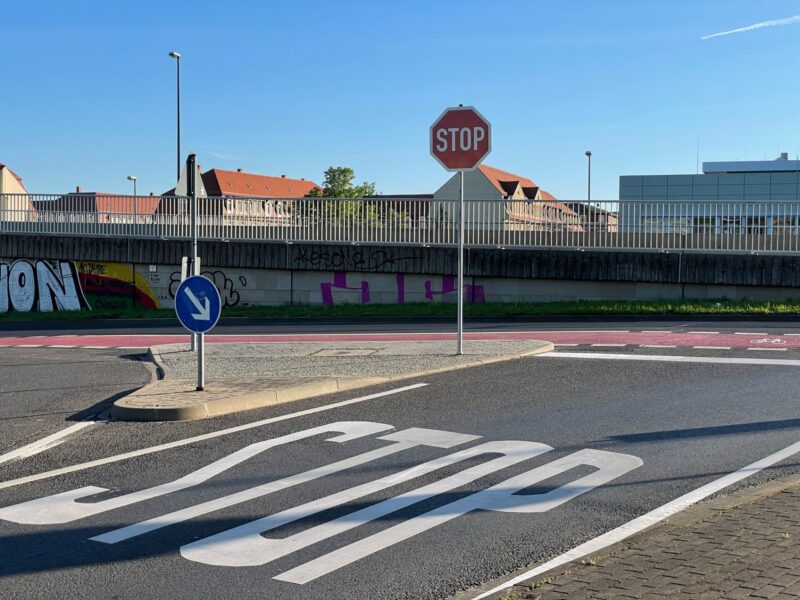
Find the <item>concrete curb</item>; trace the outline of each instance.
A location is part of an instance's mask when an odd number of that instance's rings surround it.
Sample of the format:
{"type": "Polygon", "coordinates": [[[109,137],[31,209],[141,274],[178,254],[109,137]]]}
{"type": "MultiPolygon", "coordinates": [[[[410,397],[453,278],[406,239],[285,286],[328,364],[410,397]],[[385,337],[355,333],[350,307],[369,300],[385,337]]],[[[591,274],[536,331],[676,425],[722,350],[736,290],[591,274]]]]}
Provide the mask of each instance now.
{"type": "Polygon", "coordinates": [[[150,361],[154,363],[158,372],[158,379],[161,380],[174,378],[174,374],[162,358],[160,353],[156,346],[150,347],[149,346],[147,355],[150,361]]]}
{"type": "MultiPolygon", "coordinates": [[[[637,543],[643,538],[654,535],[665,528],[681,528],[688,527],[696,523],[737,509],[746,505],[775,495],[793,487],[800,486],[800,475],[790,475],[775,480],[738,490],[728,495],[717,495],[693,505],[669,518],[595,553],[540,574],[526,581],[489,596],[487,600],[503,600],[517,597],[521,594],[529,593],[537,587],[537,583],[548,581],[571,574],[580,569],[585,568],[587,563],[594,563],[624,551],[637,543]]],[[[449,600],[467,600],[495,587],[510,579],[535,567],[536,562],[498,579],[476,588],[469,589],[450,597],[449,600]]]]}
{"type": "Polygon", "coordinates": [[[267,378],[249,381],[245,388],[237,390],[235,385],[224,380],[209,384],[207,392],[194,392],[194,382],[187,380],[175,380],[171,371],[155,347],[149,349],[148,355],[165,377],[161,380],[150,384],[115,402],[110,411],[110,417],[120,420],[141,421],[174,421],[193,420],[222,415],[344,391],[428,376],[446,372],[523,358],[553,351],[555,346],[549,342],[538,342],[537,347],[524,352],[478,359],[455,365],[387,377],[354,378],[350,377],[286,378],[267,378]],[[180,397],[185,394],[187,399],[183,403],[180,397]],[[199,401],[196,394],[203,394],[199,401]],[[260,389],[246,389],[258,387],[260,382],[260,389]]]}
{"type": "Polygon", "coordinates": [[[184,388],[180,390],[159,391],[161,382],[147,386],[128,396],[115,402],[110,411],[110,416],[118,420],[139,421],[181,421],[202,419],[257,408],[384,383],[387,379],[379,378],[336,378],[325,377],[299,383],[287,380],[285,385],[279,385],[273,382],[271,386],[255,391],[220,396],[215,394],[215,388],[212,384],[205,392],[194,392],[194,382],[177,380],[172,383],[184,388]],[[182,394],[192,395],[193,401],[180,404],[159,404],[159,398],[167,395],[178,396],[182,394]],[[195,394],[206,394],[206,400],[197,401],[195,394]]]}

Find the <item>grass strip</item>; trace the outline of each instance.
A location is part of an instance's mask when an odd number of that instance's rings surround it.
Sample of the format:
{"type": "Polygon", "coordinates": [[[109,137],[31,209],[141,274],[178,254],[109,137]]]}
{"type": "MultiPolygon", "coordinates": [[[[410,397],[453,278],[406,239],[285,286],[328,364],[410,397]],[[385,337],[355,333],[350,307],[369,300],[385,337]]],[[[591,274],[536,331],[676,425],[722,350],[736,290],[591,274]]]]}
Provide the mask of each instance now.
{"type": "MultiPolygon", "coordinates": [[[[800,314],[800,300],[772,301],[713,299],[704,300],[571,301],[528,303],[485,303],[464,305],[465,316],[502,317],[512,317],[556,315],[782,315],[800,314]]],[[[347,304],[332,306],[309,305],[259,306],[227,307],[223,309],[223,317],[287,318],[377,317],[455,317],[456,307],[454,303],[410,303],[406,304],[373,304],[369,305],[347,304]]],[[[78,311],[44,313],[34,312],[27,313],[11,312],[0,315],[0,321],[32,321],[47,320],[175,318],[174,311],[170,309],[136,309],[102,309],[78,311]]]]}

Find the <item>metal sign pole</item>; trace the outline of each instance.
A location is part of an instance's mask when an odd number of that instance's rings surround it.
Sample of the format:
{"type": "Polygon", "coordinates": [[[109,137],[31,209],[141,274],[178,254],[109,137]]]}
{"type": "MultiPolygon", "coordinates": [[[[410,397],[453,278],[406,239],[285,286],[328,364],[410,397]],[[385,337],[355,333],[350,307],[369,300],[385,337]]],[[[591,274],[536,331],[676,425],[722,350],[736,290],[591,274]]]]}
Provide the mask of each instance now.
{"type": "Polygon", "coordinates": [[[463,322],[464,284],[463,280],[464,240],[465,215],[464,214],[464,170],[459,171],[460,176],[459,211],[459,230],[458,253],[457,290],[457,340],[456,355],[463,355],[463,322]]]}
{"type": "Polygon", "coordinates": [[[205,375],[204,352],[205,346],[204,339],[205,333],[196,334],[198,338],[198,357],[197,382],[196,391],[204,391],[205,383],[205,375]]]}
{"type": "MultiPolygon", "coordinates": [[[[189,154],[187,161],[186,175],[187,179],[187,192],[190,198],[191,222],[191,253],[192,275],[199,275],[199,269],[197,251],[197,198],[195,182],[196,158],[194,154],[189,154]]],[[[193,352],[197,350],[197,334],[192,332],[190,350],[193,352]]]]}

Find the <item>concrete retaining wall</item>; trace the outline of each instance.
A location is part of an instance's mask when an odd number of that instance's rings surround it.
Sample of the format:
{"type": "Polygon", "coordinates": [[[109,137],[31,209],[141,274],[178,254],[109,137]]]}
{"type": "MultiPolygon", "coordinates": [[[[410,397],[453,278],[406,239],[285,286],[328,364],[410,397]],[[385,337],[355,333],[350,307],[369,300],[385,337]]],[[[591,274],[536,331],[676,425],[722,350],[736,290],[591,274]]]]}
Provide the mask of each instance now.
{"type": "MultiPolygon", "coordinates": [[[[794,288],[800,284],[800,257],[772,255],[536,250],[471,249],[467,252],[466,281],[468,302],[508,302],[589,299],[746,298],[779,299],[800,297],[794,288]]],[[[313,303],[334,304],[345,302],[374,303],[455,302],[456,250],[447,248],[206,242],[200,244],[204,273],[215,281],[226,305],[313,303]]],[[[178,264],[189,249],[189,242],[117,239],[40,237],[5,235],[0,240],[0,312],[30,305],[33,293],[35,306],[70,305],[77,301],[94,308],[136,305],[154,307],[169,307],[180,277],[178,264]],[[35,273],[37,280],[20,287],[20,274],[35,273]],[[72,279],[80,281],[74,297],[67,298],[72,279]],[[59,290],[53,277],[62,277],[71,274],[59,290]],[[36,268],[39,261],[47,262],[53,269],[36,268]]]]}

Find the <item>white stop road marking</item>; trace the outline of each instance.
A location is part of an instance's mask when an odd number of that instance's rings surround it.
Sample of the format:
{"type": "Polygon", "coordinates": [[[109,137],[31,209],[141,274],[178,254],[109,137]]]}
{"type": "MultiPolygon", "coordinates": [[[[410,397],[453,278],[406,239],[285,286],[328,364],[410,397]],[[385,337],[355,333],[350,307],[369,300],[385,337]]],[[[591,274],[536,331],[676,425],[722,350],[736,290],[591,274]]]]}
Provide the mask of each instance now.
{"type": "MultiPolygon", "coordinates": [[[[493,440],[407,468],[398,472],[248,523],[181,547],[181,555],[194,562],[231,567],[262,565],[395,512],[551,451],[552,447],[538,442],[493,440]],[[484,455],[488,460],[438,481],[401,494],[277,541],[260,535],[281,526],[413,480],[443,468],[484,455]]],[[[275,579],[298,584],[306,583],[474,510],[531,514],[549,511],[642,465],[639,457],[612,452],[584,449],[510,478],[498,484],[408,520],[280,574],[275,579]],[[594,472],[541,494],[516,495],[521,490],[580,466],[594,467],[594,472]]],[[[225,457],[171,482],[97,502],[76,502],[107,490],[103,487],[89,486],[28,501],[0,509],[1,520],[33,525],[67,523],[195,487],[269,449],[324,434],[337,433],[326,441],[341,443],[385,432],[394,427],[380,423],[346,420],[251,444],[225,457]]],[[[410,428],[376,438],[393,443],[359,455],[105,533],[89,539],[112,545],[180,522],[352,468],[422,445],[446,449],[476,441],[481,436],[430,429],[410,428]]]]}

